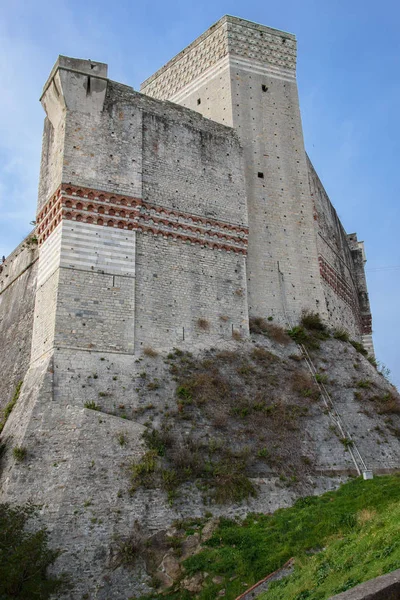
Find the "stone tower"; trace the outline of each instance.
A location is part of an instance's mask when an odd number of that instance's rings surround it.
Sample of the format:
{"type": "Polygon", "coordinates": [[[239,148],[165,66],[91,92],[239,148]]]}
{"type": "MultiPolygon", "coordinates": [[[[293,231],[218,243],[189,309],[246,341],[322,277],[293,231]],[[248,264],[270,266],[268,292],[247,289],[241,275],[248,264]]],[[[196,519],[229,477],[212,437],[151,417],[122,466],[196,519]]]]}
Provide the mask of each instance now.
{"type": "Polygon", "coordinates": [[[304,309],[315,310],[326,316],[325,301],[320,280],[313,205],[309,189],[307,160],[304,146],[296,80],[296,41],[293,35],[230,16],[225,16],[151,77],[143,83],[140,91],[155,98],[167,99],[197,111],[211,119],[233,127],[239,135],[244,152],[246,192],[248,205],[249,237],[247,264],[249,315],[283,318],[287,312],[290,320],[296,320],[304,309]]]}

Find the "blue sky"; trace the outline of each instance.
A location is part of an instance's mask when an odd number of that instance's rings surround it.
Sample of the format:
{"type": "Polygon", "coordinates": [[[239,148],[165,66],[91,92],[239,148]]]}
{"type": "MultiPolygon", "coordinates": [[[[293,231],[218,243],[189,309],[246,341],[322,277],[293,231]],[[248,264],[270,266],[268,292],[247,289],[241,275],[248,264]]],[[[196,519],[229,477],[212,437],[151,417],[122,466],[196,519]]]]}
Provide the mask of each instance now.
{"type": "Polygon", "coordinates": [[[223,15],[232,14],[296,34],[298,42],[298,81],[306,148],[347,231],[357,231],[359,238],[366,242],[368,283],[374,321],[374,339],[377,357],[391,370],[392,381],[400,385],[400,326],[398,310],[400,291],[400,207],[399,203],[400,143],[399,101],[400,97],[400,2],[393,0],[374,2],[367,0],[248,0],[244,2],[219,0],[183,1],[75,1],[15,0],[11,3],[1,0],[0,43],[0,70],[2,85],[0,97],[0,255],[9,253],[30,231],[29,223],[35,216],[43,115],[38,99],[43,85],[59,53],[108,63],[110,77],[139,89],[140,83],[223,15]]]}

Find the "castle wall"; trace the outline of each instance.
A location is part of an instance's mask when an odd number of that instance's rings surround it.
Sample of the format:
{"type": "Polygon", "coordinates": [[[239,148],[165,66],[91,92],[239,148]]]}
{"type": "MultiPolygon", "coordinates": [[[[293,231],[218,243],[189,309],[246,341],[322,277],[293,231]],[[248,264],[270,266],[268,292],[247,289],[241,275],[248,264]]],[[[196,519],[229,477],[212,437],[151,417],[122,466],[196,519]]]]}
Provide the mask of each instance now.
{"type": "Polygon", "coordinates": [[[247,265],[249,314],[282,318],[297,319],[304,309],[316,310],[325,316],[325,302],[319,278],[317,245],[313,223],[313,207],[309,197],[308,178],[295,76],[296,46],[295,36],[232,17],[224,17],[205,34],[198,39],[142,85],[142,92],[158,98],[167,98],[199,112],[209,118],[231,126],[235,129],[243,146],[245,178],[249,220],[249,241],[247,265]],[[284,280],[284,289],[280,286],[281,274],[284,280]]]}
{"type": "Polygon", "coordinates": [[[0,341],[1,369],[0,392],[0,412],[12,398],[16,387],[19,381],[23,380],[29,364],[33,323],[33,317],[37,271],[38,264],[37,260],[38,256],[37,245],[30,243],[31,236],[28,236],[0,266],[0,341]]]}
{"type": "MultiPolygon", "coordinates": [[[[364,271],[364,261],[363,251],[357,246],[357,236],[353,235],[354,241],[350,241],[324,188],[309,159],[308,160],[310,189],[315,209],[315,224],[317,235],[321,282],[323,286],[330,323],[334,326],[345,329],[352,335],[356,337],[371,334],[371,317],[364,271]]],[[[373,352],[372,345],[368,342],[368,349],[373,352]]]]}
{"type": "Polygon", "coordinates": [[[189,244],[177,241],[153,238],[142,233],[137,239],[136,321],[136,348],[147,345],[162,348],[187,342],[211,343],[211,339],[231,339],[233,330],[243,334],[248,334],[248,321],[246,301],[246,284],[245,257],[231,252],[219,252],[209,248],[194,247],[189,244]]]}
{"type": "MultiPolygon", "coordinates": [[[[232,336],[233,330],[248,333],[248,320],[245,263],[247,243],[247,209],[241,148],[233,131],[176,105],[147,98],[128,87],[101,78],[96,101],[92,100],[92,68],[88,61],[78,61],[79,72],[74,71],[74,61],[61,56],[52,73],[62,97],[55,95],[51,79],[46,85],[42,101],[53,125],[62,122],[65,132],[62,177],[44,204],[39,203],[38,232],[41,258],[33,354],[36,358],[53,346],[105,352],[133,353],[145,345],[170,346],[183,338],[202,341],[232,336]],[[202,329],[196,322],[204,318],[202,329]]],[[[54,161],[50,151],[42,160],[42,175],[46,182],[54,161]]]]}

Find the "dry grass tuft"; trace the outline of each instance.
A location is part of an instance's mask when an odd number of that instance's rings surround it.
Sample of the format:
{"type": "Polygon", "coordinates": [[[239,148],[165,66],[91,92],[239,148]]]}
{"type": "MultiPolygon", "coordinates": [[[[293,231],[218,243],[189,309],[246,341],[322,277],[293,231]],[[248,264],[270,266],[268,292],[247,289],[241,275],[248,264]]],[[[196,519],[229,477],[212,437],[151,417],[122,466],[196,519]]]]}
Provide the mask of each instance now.
{"type": "Polygon", "coordinates": [[[285,329],[275,324],[270,323],[265,319],[261,317],[250,317],[249,322],[250,332],[266,336],[280,344],[285,345],[289,344],[292,340],[285,330],[285,329]]]}
{"type": "Polygon", "coordinates": [[[146,346],[143,350],[143,354],[148,357],[154,358],[158,356],[158,352],[151,347],[150,346],[146,346]]]}
{"type": "Polygon", "coordinates": [[[267,333],[268,337],[280,344],[284,345],[288,345],[292,341],[290,337],[285,330],[285,329],[277,325],[272,324],[268,323],[267,328],[267,333]]]}
{"type": "Polygon", "coordinates": [[[376,515],[376,510],[372,510],[365,508],[367,509],[363,509],[357,513],[357,519],[358,523],[362,525],[374,518],[376,515]]]}
{"type": "Polygon", "coordinates": [[[197,320],[197,324],[198,328],[204,331],[209,331],[210,327],[210,324],[208,320],[204,318],[198,318],[197,320]]]}
{"type": "Polygon", "coordinates": [[[318,399],[320,394],[318,387],[315,382],[310,373],[304,371],[298,370],[293,373],[292,378],[292,390],[299,394],[304,398],[318,399]]]}

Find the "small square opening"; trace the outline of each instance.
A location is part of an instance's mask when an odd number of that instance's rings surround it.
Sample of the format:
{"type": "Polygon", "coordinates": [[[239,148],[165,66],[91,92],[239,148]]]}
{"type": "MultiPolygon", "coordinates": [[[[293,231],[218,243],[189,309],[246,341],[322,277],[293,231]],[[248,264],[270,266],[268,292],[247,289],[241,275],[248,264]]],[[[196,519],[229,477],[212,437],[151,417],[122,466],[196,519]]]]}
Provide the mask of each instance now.
{"type": "Polygon", "coordinates": [[[262,90],[263,92],[267,92],[268,90],[268,89],[267,85],[263,84],[262,85],[262,90]]]}
{"type": "Polygon", "coordinates": [[[197,101],[197,105],[200,105],[201,103],[201,98],[198,98],[197,101]]]}
{"type": "Polygon", "coordinates": [[[262,178],[263,180],[264,176],[264,173],[262,172],[258,172],[258,178],[262,178]]]}

